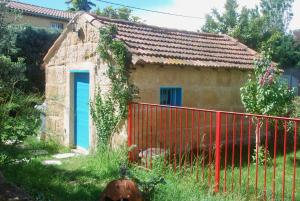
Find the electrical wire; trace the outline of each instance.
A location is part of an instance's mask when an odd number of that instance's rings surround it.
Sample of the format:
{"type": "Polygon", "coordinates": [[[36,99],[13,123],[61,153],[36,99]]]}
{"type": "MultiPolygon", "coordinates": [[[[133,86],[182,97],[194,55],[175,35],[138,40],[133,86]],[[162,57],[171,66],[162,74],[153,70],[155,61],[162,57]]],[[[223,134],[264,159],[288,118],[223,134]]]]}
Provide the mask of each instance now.
{"type": "Polygon", "coordinates": [[[146,9],[145,8],[133,7],[135,6],[130,6],[123,4],[111,2],[103,0],[97,0],[100,2],[106,3],[108,4],[120,6],[129,8],[139,10],[150,12],[162,14],[170,15],[178,17],[190,18],[197,19],[203,19],[204,21],[204,18],[195,16],[184,15],[178,14],[167,12],[158,11],[146,9]]]}

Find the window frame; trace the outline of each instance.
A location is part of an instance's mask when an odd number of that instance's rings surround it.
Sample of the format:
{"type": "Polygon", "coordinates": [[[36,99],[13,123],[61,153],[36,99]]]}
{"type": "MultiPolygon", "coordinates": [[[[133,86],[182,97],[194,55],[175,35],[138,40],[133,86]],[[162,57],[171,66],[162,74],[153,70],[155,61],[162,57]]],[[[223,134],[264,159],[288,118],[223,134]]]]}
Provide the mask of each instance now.
{"type": "Polygon", "coordinates": [[[56,30],[63,30],[64,28],[64,24],[60,22],[50,22],[50,28],[56,30]]]}
{"type": "Polygon", "coordinates": [[[182,106],[183,102],[183,88],[180,86],[161,86],[159,92],[159,101],[160,105],[178,106],[182,106]],[[171,89],[175,89],[175,93],[176,95],[176,90],[180,90],[180,95],[179,100],[180,98],[180,102],[179,105],[176,101],[178,97],[176,96],[175,100],[175,104],[172,104],[172,102],[169,104],[163,104],[162,101],[162,90],[173,90],[171,89]]]}

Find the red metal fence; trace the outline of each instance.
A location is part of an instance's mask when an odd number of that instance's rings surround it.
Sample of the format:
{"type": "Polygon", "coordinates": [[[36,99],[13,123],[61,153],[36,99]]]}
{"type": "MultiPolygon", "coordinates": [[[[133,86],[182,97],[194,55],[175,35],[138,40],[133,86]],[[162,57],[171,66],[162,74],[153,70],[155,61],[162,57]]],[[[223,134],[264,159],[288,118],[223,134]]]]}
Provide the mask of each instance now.
{"type": "Polygon", "coordinates": [[[208,188],[214,188],[214,192],[243,190],[265,200],[300,200],[300,171],[299,130],[298,126],[300,119],[221,111],[182,107],[177,107],[143,103],[131,103],[129,107],[128,126],[128,146],[137,146],[128,153],[131,160],[151,168],[154,162],[158,158],[162,159],[165,167],[170,166],[176,171],[188,172],[195,176],[196,181],[206,181],[208,188]]]}

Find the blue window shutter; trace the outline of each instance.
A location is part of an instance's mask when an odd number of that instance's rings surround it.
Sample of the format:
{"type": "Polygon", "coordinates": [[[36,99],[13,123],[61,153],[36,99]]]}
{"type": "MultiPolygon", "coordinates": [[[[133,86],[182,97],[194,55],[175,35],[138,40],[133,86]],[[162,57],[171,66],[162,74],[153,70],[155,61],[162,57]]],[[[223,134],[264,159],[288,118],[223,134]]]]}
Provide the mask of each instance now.
{"type": "Polygon", "coordinates": [[[161,87],[160,90],[160,104],[165,105],[177,106],[181,106],[182,104],[182,88],[178,87],[161,87]]]}
{"type": "Polygon", "coordinates": [[[181,106],[182,104],[182,89],[181,88],[177,88],[176,99],[176,104],[177,106],[181,106]]]}

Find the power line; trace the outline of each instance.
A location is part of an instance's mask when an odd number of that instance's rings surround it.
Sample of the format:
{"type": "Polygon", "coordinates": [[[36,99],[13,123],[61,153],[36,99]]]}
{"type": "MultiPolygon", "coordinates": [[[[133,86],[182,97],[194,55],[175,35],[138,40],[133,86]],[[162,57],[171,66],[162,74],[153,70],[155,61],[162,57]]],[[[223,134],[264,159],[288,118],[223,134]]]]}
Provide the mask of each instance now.
{"type": "Polygon", "coordinates": [[[136,7],[132,6],[130,6],[123,4],[111,2],[103,0],[97,0],[100,2],[106,3],[108,4],[120,6],[129,8],[139,10],[141,10],[154,13],[164,14],[173,16],[182,17],[188,18],[199,19],[203,19],[205,18],[194,16],[182,15],[180,14],[172,13],[159,11],[151,10],[143,8],[136,7]]]}

